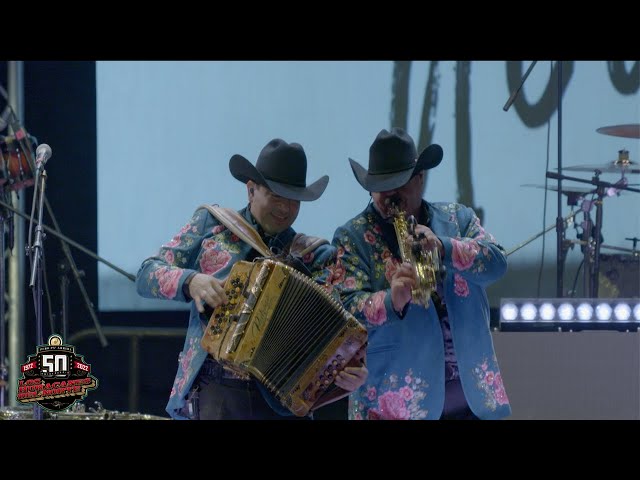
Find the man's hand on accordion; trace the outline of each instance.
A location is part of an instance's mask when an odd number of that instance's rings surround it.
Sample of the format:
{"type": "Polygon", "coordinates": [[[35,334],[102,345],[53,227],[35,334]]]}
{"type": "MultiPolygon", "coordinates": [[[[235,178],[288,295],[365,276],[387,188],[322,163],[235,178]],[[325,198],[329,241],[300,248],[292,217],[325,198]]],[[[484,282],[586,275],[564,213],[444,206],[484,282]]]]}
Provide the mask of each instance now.
{"type": "Polygon", "coordinates": [[[368,376],[368,369],[365,365],[358,367],[347,367],[336,376],[335,383],[338,387],[350,392],[354,391],[361,387],[365,382],[368,376]]]}
{"type": "Polygon", "coordinates": [[[357,352],[349,363],[352,365],[359,365],[357,366],[346,366],[343,371],[338,373],[335,380],[335,385],[349,392],[353,392],[362,386],[365,382],[368,376],[368,370],[366,366],[366,343],[357,352]]]}
{"type": "Polygon", "coordinates": [[[215,309],[218,305],[227,304],[228,300],[224,290],[226,279],[220,280],[209,275],[197,273],[191,280],[188,286],[189,290],[189,294],[195,303],[197,308],[200,313],[205,313],[205,304],[215,309]]]}

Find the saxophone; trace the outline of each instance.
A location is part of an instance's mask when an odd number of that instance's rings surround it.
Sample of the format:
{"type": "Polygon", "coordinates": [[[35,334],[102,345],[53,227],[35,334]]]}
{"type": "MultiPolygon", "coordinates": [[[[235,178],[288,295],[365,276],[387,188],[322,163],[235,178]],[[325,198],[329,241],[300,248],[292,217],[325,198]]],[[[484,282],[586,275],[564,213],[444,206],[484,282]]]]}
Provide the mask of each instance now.
{"type": "Polygon", "coordinates": [[[444,270],[437,246],[432,249],[425,248],[415,233],[416,219],[412,216],[407,217],[404,211],[399,208],[395,203],[390,203],[389,211],[393,218],[393,223],[399,246],[402,261],[410,263],[414,268],[418,283],[416,288],[412,289],[413,302],[429,308],[431,295],[436,289],[438,281],[444,270]]]}

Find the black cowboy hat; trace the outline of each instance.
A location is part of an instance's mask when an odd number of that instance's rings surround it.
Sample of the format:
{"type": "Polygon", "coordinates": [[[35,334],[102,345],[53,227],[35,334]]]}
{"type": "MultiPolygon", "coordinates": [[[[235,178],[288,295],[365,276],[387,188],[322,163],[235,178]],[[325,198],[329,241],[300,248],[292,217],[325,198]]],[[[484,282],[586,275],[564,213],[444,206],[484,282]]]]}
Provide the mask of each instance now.
{"type": "Polygon", "coordinates": [[[303,201],[312,201],[318,199],[324,191],[330,178],[325,175],[310,185],[306,186],[307,159],[302,146],[296,143],[288,143],[278,138],[272,140],[263,148],[258,157],[255,168],[245,157],[238,154],[233,155],[229,162],[229,168],[232,175],[238,180],[244,183],[250,180],[265,186],[278,195],[289,199],[303,201]]]}
{"type": "Polygon", "coordinates": [[[402,128],[392,128],[390,132],[384,129],[380,131],[369,150],[369,167],[367,171],[356,161],[349,158],[352,170],[358,182],[369,192],[382,192],[396,189],[406,184],[412,176],[422,170],[434,168],[440,164],[443,156],[443,151],[440,145],[436,144],[429,145],[418,157],[415,145],[411,138],[402,128]]]}

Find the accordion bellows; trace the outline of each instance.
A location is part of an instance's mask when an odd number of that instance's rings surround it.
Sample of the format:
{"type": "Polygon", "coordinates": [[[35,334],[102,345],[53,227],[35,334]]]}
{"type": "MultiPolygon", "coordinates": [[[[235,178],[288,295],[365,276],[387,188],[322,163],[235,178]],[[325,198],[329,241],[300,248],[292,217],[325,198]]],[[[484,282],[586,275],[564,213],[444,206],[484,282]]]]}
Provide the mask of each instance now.
{"type": "Polygon", "coordinates": [[[201,342],[202,347],[226,368],[245,378],[255,377],[288,409],[296,416],[304,416],[316,409],[350,394],[334,384],[336,374],[347,366],[359,366],[363,364],[367,340],[367,330],[316,282],[286,264],[270,259],[260,259],[253,262],[240,261],[233,266],[225,284],[225,289],[229,302],[214,309],[201,342]]]}

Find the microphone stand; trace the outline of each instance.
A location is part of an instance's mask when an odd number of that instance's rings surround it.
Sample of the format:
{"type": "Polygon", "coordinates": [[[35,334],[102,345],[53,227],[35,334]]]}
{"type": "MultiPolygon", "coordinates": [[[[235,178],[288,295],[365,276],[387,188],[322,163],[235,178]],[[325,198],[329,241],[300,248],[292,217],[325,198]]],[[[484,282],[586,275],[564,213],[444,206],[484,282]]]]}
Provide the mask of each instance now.
{"type": "MultiPolygon", "coordinates": [[[[37,183],[35,193],[33,201],[34,205],[38,199],[38,222],[35,228],[35,237],[33,245],[27,245],[26,250],[31,259],[31,274],[29,287],[33,289],[34,304],[36,319],[36,345],[44,344],[42,328],[42,303],[43,289],[42,285],[43,275],[42,258],[44,253],[43,250],[42,217],[46,180],[47,174],[43,168],[41,173],[36,173],[37,183]]],[[[34,403],[34,420],[43,420],[42,408],[34,403]]]]}
{"type": "MultiPolygon", "coordinates": [[[[55,229],[43,224],[43,230],[50,234],[52,234],[63,242],[70,245],[88,255],[98,261],[103,263],[124,276],[133,282],[136,282],[136,276],[121,269],[112,263],[94,253],[55,229]]],[[[0,199],[0,205],[8,209],[24,219],[29,220],[29,216],[0,199]]],[[[46,205],[46,198],[45,203],[46,205]]]]}
{"type": "MultiPolygon", "coordinates": [[[[562,197],[561,178],[558,178],[557,199],[557,216],[556,220],[557,242],[557,289],[556,296],[560,298],[563,297],[564,257],[565,255],[563,245],[565,245],[565,239],[564,220],[562,214],[562,197]]],[[[560,176],[562,173],[562,91],[562,61],[557,61],[558,69],[558,73],[557,77],[558,83],[558,96],[557,100],[558,120],[558,169],[560,176]]],[[[512,94],[504,106],[502,110],[507,111],[516,98],[524,83],[537,61],[533,61],[526,72],[521,81],[520,85],[512,94]]]]}

